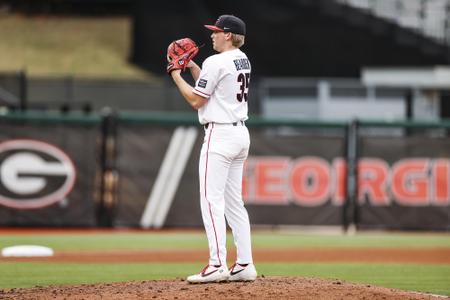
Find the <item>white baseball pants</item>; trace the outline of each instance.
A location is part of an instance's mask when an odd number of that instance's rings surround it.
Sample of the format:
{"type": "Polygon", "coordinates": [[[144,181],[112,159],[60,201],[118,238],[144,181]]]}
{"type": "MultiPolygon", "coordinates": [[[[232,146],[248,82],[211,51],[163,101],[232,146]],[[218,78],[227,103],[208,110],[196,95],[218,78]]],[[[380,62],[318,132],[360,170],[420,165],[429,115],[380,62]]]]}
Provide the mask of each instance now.
{"type": "Polygon", "coordinates": [[[199,163],[199,174],[201,210],[204,225],[207,236],[210,256],[209,265],[226,265],[226,220],[231,228],[237,250],[237,263],[244,264],[253,263],[251,245],[251,238],[249,218],[242,199],[242,179],[244,163],[248,155],[250,143],[249,132],[245,125],[222,124],[210,123],[206,131],[201,151],[199,163]]]}

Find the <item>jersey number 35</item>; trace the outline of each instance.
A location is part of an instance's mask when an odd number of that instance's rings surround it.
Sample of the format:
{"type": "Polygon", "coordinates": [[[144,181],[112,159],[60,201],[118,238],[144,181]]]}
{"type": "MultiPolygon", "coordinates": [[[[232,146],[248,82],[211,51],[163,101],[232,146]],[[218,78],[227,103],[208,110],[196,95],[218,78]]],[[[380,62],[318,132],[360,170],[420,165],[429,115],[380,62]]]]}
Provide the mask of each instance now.
{"type": "Polygon", "coordinates": [[[237,100],[240,102],[244,101],[243,100],[247,102],[248,98],[248,92],[250,77],[250,73],[240,73],[238,76],[237,81],[241,83],[240,86],[240,93],[237,94],[237,100]]]}

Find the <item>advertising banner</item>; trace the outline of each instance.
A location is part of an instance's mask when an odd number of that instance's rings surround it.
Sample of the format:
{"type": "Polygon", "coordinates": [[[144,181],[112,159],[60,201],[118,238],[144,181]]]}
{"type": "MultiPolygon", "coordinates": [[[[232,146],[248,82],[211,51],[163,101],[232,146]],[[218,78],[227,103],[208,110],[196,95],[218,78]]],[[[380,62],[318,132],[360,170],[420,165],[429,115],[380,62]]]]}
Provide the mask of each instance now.
{"type": "MultiPolygon", "coordinates": [[[[102,226],[156,228],[167,227],[202,227],[199,198],[198,166],[200,150],[204,141],[204,129],[190,118],[166,120],[162,117],[142,118],[118,118],[111,114],[101,122],[99,117],[70,118],[62,115],[58,117],[0,118],[0,226],[102,226]]],[[[243,196],[252,224],[273,226],[300,225],[346,226],[349,221],[359,228],[449,230],[450,224],[450,140],[446,135],[426,135],[421,132],[388,137],[377,135],[360,135],[355,143],[349,143],[347,127],[335,125],[326,127],[309,124],[305,126],[277,125],[253,126],[249,125],[251,144],[249,156],[244,166],[243,183],[243,196]],[[347,172],[347,158],[351,163],[354,156],[357,164],[349,164],[357,173],[347,172]]]]}
{"type": "Polygon", "coordinates": [[[98,126],[91,124],[80,125],[49,122],[18,121],[13,122],[0,122],[0,225],[31,226],[95,226],[95,205],[94,201],[95,183],[95,178],[97,170],[97,144],[99,136],[98,126]]]}
{"type": "MultiPolygon", "coordinates": [[[[308,134],[303,130],[302,134],[284,134],[274,129],[251,129],[252,143],[249,157],[245,165],[243,183],[243,197],[253,224],[270,225],[343,225],[343,206],[348,199],[347,190],[347,177],[344,134],[340,135],[308,134]]],[[[407,137],[395,138],[363,137],[359,144],[356,215],[355,221],[359,228],[414,229],[449,229],[450,178],[449,140],[444,138],[407,137]]],[[[199,128],[199,135],[192,150],[170,207],[164,222],[164,226],[172,227],[183,226],[202,226],[199,204],[198,181],[198,158],[203,134],[199,128]]],[[[137,198],[142,199],[136,213],[144,209],[144,202],[150,198],[153,178],[149,177],[147,194],[133,198],[135,202],[137,198]]],[[[149,156],[157,158],[151,163],[155,177],[160,172],[162,156],[155,155],[149,150],[149,156]]],[[[169,138],[159,132],[154,132],[163,143],[157,142],[157,147],[169,147],[169,138]]],[[[138,219],[131,216],[129,224],[139,224],[138,219]]],[[[167,131],[165,135],[173,135],[167,131]]]]}
{"type": "Polygon", "coordinates": [[[417,229],[450,229],[450,139],[420,136],[412,136],[397,138],[375,137],[360,137],[360,159],[358,165],[358,190],[357,201],[358,217],[357,224],[362,228],[417,229]]]}

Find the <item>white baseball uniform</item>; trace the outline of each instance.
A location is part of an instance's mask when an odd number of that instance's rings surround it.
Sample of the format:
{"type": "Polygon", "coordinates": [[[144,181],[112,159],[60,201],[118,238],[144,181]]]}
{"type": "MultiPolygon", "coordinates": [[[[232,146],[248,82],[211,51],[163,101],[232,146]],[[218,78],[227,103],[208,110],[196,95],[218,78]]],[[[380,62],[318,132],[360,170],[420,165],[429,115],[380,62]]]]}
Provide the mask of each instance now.
{"type": "Polygon", "coordinates": [[[251,67],[250,63],[245,53],[238,49],[234,49],[211,56],[205,60],[193,92],[208,99],[206,104],[198,110],[199,122],[205,125],[205,135],[201,151],[199,165],[200,196],[202,217],[208,240],[210,256],[209,265],[226,265],[226,220],[231,228],[237,250],[237,263],[242,264],[253,263],[251,245],[250,225],[248,214],[242,199],[242,179],[244,162],[247,158],[250,144],[249,133],[244,121],[248,119],[248,108],[247,101],[251,67]]]}

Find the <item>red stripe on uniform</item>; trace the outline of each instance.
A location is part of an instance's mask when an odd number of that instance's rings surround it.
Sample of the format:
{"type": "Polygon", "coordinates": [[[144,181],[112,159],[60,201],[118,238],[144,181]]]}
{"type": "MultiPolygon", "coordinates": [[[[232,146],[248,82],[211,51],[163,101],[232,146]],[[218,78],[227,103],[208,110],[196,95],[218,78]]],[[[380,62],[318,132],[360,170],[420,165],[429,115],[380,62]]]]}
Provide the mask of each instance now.
{"type": "Polygon", "coordinates": [[[219,254],[219,250],[218,243],[217,234],[215,226],[214,220],[211,209],[211,205],[207,199],[207,173],[208,167],[209,149],[212,132],[214,126],[213,122],[212,124],[208,140],[208,142],[206,154],[206,161],[205,172],[204,185],[205,199],[208,203],[209,211],[214,231],[214,232],[216,243],[217,256],[219,261],[219,264],[222,265],[219,254]]]}
{"type": "Polygon", "coordinates": [[[211,96],[198,90],[194,88],[193,91],[194,93],[203,97],[209,98],[211,96]]]}

